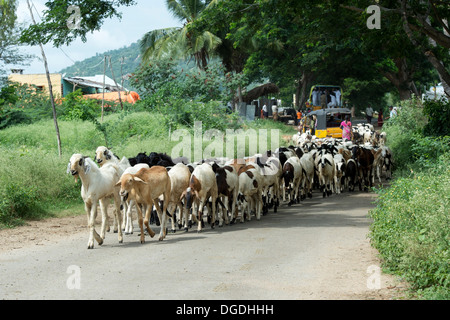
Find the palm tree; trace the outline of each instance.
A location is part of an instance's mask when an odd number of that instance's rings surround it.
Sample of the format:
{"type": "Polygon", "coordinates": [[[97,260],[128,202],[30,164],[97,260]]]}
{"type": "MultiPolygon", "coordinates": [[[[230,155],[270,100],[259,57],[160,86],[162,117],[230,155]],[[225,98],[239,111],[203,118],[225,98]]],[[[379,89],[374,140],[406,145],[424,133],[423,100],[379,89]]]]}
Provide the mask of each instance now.
{"type": "Polygon", "coordinates": [[[143,61],[147,61],[151,58],[160,58],[165,56],[189,58],[193,58],[199,68],[205,70],[207,66],[210,53],[221,43],[221,39],[208,31],[199,32],[190,27],[193,21],[199,17],[203,10],[207,8],[210,4],[216,2],[209,0],[166,0],[166,4],[169,10],[174,16],[184,23],[182,27],[176,27],[154,30],[146,33],[141,40],[140,45],[143,61]]]}

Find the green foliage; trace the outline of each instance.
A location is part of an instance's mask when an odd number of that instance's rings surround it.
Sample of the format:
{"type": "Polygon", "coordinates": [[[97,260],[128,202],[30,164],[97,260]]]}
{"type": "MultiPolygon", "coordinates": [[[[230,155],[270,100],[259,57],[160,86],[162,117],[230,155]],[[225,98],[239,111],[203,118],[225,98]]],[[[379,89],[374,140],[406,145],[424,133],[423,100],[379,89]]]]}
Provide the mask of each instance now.
{"type": "Polygon", "coordinates": [[[0,225],[11,227],[18,225],[23,224],[23,220],[38,218],[43,211],[40,205],[40,198],[36,188],[16,183],[13,183],[6,186],[5,190],[1,190],[0,194],[2,199],[0,203],[0,225]]]}
{"type": "Polygon", "coordinates": [[[55,0],[45,2],[46,8],[42,21],[35,25],[30,26],[22,32],[20,40],[24,43],[31,45],[45,44],[52,42],[54,46],[58,47],[69,44],[79,37],[85,43],[87,39],[85,35],[99,29],[105,20],[114,17],[121,17],[121,13],[117,10],[119,6],[129,6],[135,4],[134,0],[85,0],[81,1],[63,0],[55,0]],[[70,20],[73,13],[67,10],[70,5],[77,5],[80,10],[81,19],[80,24],[80,28],[68,28],[66,22],[70,20]]]}
{"type": "Polygon", "coordinates": [[[450,136],[450,100],[445,101],[444,98],[440,100],[429,100],[425,101],[424,106],[424,114],[428,117],[428,122],[424,129],[424,134],[432,136],[450,136]]]}
{"type": "Polygon", "coordinates": [[[370,229],[370,238],[373,246],[379,251],[386,269],[401,276],[409,282],[423,299],[450,299],[450,239],[448,231],[450,227],[449,205],[450,201],[450,136],[435,137],[425,136],[424,132],[429,119],[424,115],[425,111],[417,101],[403,102],[397,117],[387,121],[384,128],[387,133],[387,143],[393,152],[397,178],[388,189],[378,189],[377,207],[369,212],[373,222],[370,229]]]}
{"type": "Polygon", "coordinates": [[[67,95],[64,99],[61,106],[60,118],[66,120],[71,120],[92,121],[100,115],[100,111],[96,101],[92,99],[87,99],[83,98],[83,92],[79,89],[67,95]]]}
{"type": "Polygon", "coordinates": [[[414,286],[424,298],[433,299],[450,299],[450,240],[448,232],[450,225],[449,207],[450,201],[450,152],[441,155],[433,168],[428,171],[417,173],[410,177],[397,178],[388,189],[378,191],[377,207],[371,211],[370,215],[374,221],[371,227],[370,237],[373,245],[380,252],[384,266],[391,271],[402,276],[414,286]]]}
{"type": "Polygon", "coordinates": [[[394,118],[392,118],[385,122],[382,129],[387,133],[388,145],[391,149],[394,156],[394,163],[396,168],[401,169],[406,169],[409,165],[413,163],[414,155],[413,149],[411,147],[421,136],[426,123],[426,118],[423,114],[423,110],[418,101],[413,100],[403,101],[398,111],[398,115],[394,118]]]}

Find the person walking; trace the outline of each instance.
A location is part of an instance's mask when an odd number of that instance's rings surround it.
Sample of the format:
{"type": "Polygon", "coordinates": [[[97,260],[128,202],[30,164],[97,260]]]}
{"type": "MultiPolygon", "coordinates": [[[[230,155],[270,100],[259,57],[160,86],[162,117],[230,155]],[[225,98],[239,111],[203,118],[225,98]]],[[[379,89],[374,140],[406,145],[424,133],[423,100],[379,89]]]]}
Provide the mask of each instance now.
{"type": "Polygon", "coordinates": [[[345,118],[345,120],[341,122],[340,127],[343,131],[342,135],[342,139],[347,140],[352,140],[352,125],[350,121],[350,117],[347,115],[345,118]]]}
{"type": "Polygon", "coordinates": [[[373,111],[374,112],[370,104],[369,105],[366,109],[366,113],[367,121],[368,124],[371,124],[373,115],[373,111]]]}

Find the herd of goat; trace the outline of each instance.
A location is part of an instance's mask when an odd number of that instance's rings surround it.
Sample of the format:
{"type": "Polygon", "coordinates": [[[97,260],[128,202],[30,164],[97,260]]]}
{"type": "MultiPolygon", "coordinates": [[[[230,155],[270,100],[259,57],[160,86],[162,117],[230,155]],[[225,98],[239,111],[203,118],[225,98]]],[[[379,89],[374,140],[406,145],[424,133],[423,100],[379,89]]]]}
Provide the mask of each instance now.
{"type": "Polygon", "coordinates": [[[120,159],[104,146],[97,148],[94,160],[80,154],[72,155],[67,170],[76,180],[80,177],[82,184],[81,193],[88,219],[89,234],[88,249],[94,248],[94,239],[101,245],[109,227],[107,210],[110,200],[114,198],[114,232],[118,233],[118,242],[123,243],[123,234],[133,234],[132,209],[136,208],[140,230],[140,242],[145,243],[144,223],[148,235],[154,237],[155,233],[150,226],[154,220],[160,227],[159,241],[164,240],[167,230],[167,219],[171,217],[171,231],[175,232],[175,224],[187,231],[193,222],[198,224],[197,231],[201,230],[207,220],[211,226],[235,223],[238,218],[241,223],[255,215],[258,220],[272,208],[275,213],[283,200],[290,206],[312,196],[313,190],[320,190],[324,197],[340,193],[346,190],[353,191],[356,186],[365,191],[374,184],[376,177],[381,183],[381,175],[384,169],[388,180],[391,176],[392,153],[385,145],[386,135],[374,131],[370,125],[359,125],[353,127],[354,137],[353,141],[332,138],[318,139],[308,133],[297,134],[292,137],[292,145],[241,159],[206,159],[193,163],[182,157],[174,159],[163,153],[139,153],[136,157],[120,159]],[[100,235],[94,230],[98,204],[101,210],[102,222],[100,235]],[[205,206],[209,209],[204,216],[205,206]]]}

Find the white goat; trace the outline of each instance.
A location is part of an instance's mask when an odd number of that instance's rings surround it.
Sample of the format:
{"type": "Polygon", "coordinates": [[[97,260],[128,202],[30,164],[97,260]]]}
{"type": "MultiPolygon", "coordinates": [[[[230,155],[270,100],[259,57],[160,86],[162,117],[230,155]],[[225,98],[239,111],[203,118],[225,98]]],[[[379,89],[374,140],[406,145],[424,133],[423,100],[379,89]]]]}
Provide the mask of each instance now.
{"type": "Polygon", "coordinates": [[[261,215],[262,199],[261,180],[262,178],[260,174],[258,169],[254,168],[250,168],[242,172],[239,176],[239,192],[238,199],[241,204],[241,218],[240,222],[243,223],[245,219],[245,213],[247,210],[247,220],[250,221],[251,219],[251,209],[254,208],[255,209],[256,219],[260,221],[261,215]]]}
{"type": "MultiPolygon", "coordinates": [[[[115,164],[118,168],[120,177],[124,172],[125,170],[131,167],[128,159],[124,156],[119,162],[119,159],[111,150],[104,146],[99,146],[96,150],[94,161],[101,167],[106,164],[111,163],[115,164]]],[[[125,218],[125,214],[128,210],[128,202],[122,202],[124,210],[122,224],[121,228],[125,230],[125,224],[129,221],[125,218]]],[[[118,226],[117,222],[118,221],[114,220],[114,232],[117,232],[118,226]]]]}
{"type": "Polygon", "coordinates": [[[215,228],[216,210],[216,202],[218,195],[218,189],[215,174],[210,164],[204,162],[203,164],[196,166],[191,175],[189,186],[186,190],[186,206],[188,210],[190,210],[194,201],[195,204],[194,211],[192,215],[194,222],[198,221],[198,227],[197,231],[201,233],[202,227],[203,209],[210,197],[212,201],[212,213],[211,228],[215,228]]]}
{"type": "Polygon", "coordinates": [[[328,153],[321,155],[320,160],[318,164],[318,169],[319,183],[323,191],[323,197],[331,195],[333,192],[333,181],[336,182],[335,171],[335,166],[334,159],[332,155],[328,153]]]}
{"type": "Polygon", "coordinates": [[[182,222],[184,218],[185,231],[188,231],[188,213],[184,206],[182,205],[181,201],[186,195],[186,190],[189,186],[189,182],[191,173],[188,167],[182,163],[178,163],[173,167],[169,170],[168,174],[170,178],[171,184],[171,192],[169,202],[167,208],[169,213],[172,217],[172,232],[175,232],[175,226],[176,214],[175,209],[178,207],[180,210],[180,221],[182,222]]]}
{"type": "MultiPolygon", "coordinates": [[[[108,220],[107,214],[108,200],[110,196],[114,196],[115,208],[115,217],[119,224],[121,219],[120,212],[120,199],[118,191],[115,185],[120,176],[116,165],[112,164],[107,164],[100,168],[89,158],[79,154],[74,154],[70,159],[67,170],[75,179],[79,176],[82,182],[81,195],[85,204],[85,209],[88,219],[88,224],[90,233],[88,243],[88,249],[94,248],[94,237],[100,246],[105,238],[107,220],[108,220]],[[100,207],[102,214],[102,224],[100,236],[95,230],[95,221],[97,214],[97,204],[100,203],[100,207]]],[[[123,242],[122,230],[119,227],[118,234],[119,243],[123,242]]]]}

